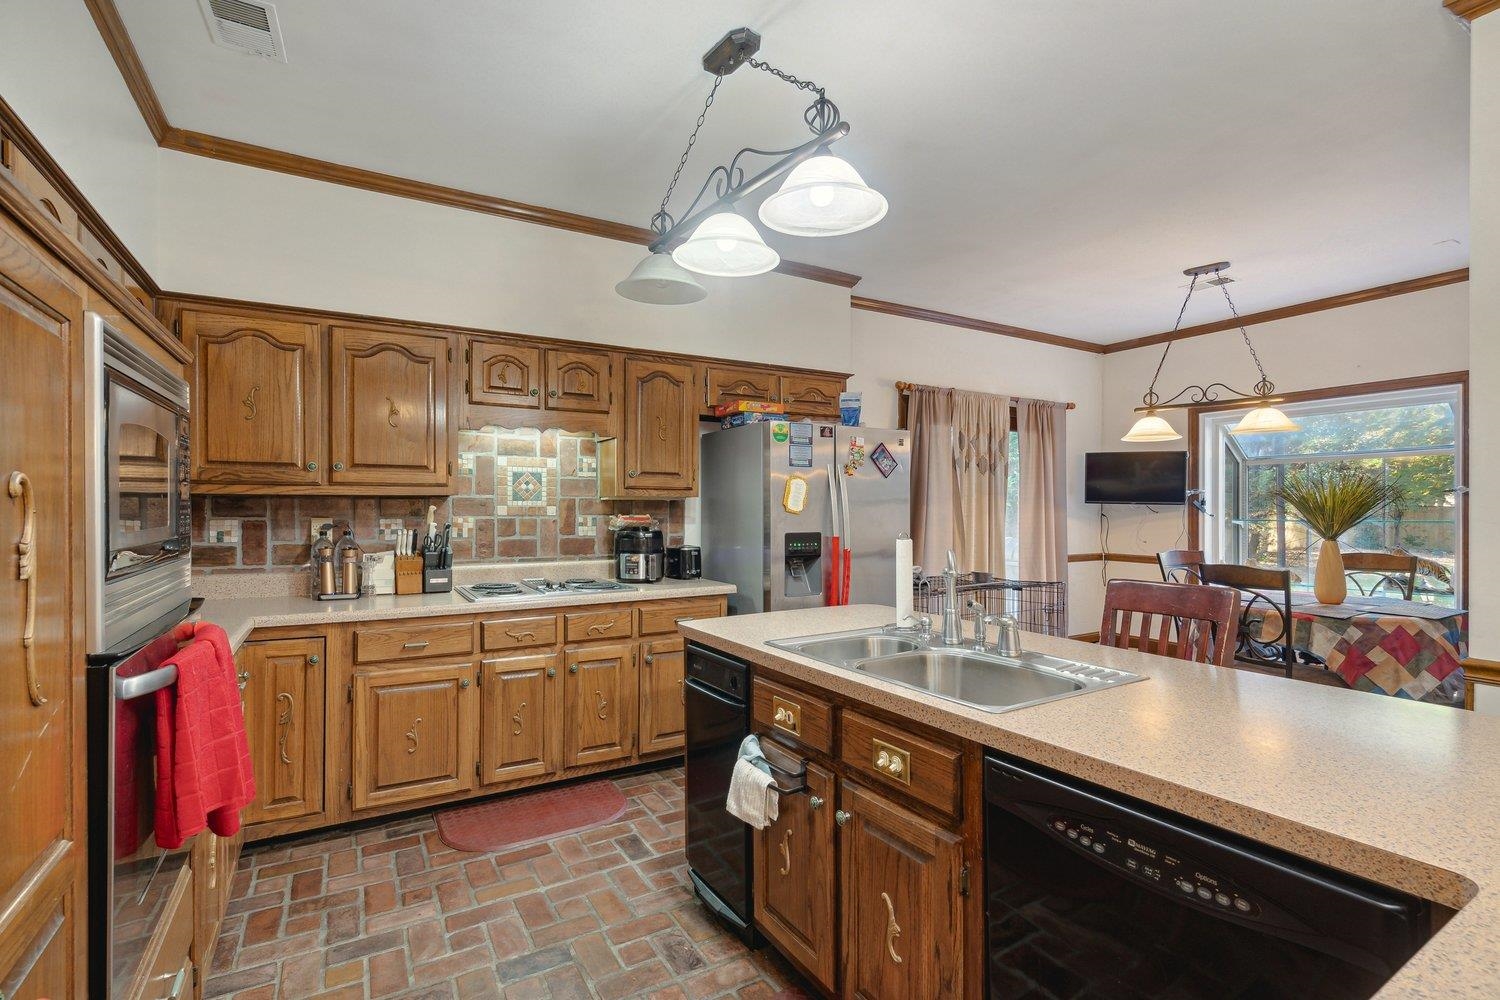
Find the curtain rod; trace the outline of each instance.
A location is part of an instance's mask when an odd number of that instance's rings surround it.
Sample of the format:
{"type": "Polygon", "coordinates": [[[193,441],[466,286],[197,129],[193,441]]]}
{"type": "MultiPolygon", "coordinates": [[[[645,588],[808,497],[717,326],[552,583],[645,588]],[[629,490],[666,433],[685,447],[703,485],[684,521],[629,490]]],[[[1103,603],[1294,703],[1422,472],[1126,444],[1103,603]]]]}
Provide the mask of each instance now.
{"type": "MultiPolygon", "coordinates": [[[[921,387],[919,384],[905,381],[896,381],[894,384],[897,391],[903,395],[908,395],[913,389],[921,387]]],[[[1067,410],[1075,410],[1077,407],[1077,403],[1069,401],[1065,404],[1067,410]]]]}

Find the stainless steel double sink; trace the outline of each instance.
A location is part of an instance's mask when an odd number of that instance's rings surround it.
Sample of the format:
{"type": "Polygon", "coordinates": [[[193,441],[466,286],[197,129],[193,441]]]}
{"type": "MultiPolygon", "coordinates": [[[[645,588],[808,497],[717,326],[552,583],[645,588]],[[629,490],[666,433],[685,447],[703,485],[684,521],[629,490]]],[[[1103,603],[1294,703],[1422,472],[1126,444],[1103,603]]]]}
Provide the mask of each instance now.
{"type": "Polygon", "coordinates": [[[1141,675],[1027,651],[1013,657],[961,646],[937,645],[930,636],[878,628],[774,640],[769,645],[854,672],[862,673],[989,712],[1000,713],[1144,679],[1141,675]]]}

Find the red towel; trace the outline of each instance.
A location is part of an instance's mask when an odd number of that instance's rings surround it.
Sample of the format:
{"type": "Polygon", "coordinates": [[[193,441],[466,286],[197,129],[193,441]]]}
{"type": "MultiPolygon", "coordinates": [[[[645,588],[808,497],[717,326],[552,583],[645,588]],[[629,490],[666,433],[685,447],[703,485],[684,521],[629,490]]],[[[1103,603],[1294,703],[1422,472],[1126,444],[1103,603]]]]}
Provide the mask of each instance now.
{"type": "Polygon", "coordinates": [[[156,840],[159,847],[174,850],[206,827],[221,836],[231,836],[240,828],[240,811],[254,799],[255,787],[233,657],[225,633],[217,626],[199,623],[180,626],[178,638],[194,638],[171,662],[178,668],[177,683],[157,692],[157,745],[156,840]]]}

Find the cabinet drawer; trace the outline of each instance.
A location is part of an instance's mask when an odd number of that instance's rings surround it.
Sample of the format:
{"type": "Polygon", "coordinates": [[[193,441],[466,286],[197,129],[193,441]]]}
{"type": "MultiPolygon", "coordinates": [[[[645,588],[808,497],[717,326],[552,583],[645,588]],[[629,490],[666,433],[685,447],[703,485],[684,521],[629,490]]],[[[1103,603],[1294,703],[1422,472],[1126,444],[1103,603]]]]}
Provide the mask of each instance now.
{"type": "Polygon", "coordinates": [[[677,622],[687,620],[722,616],[721,599],[713,598],[688,601],[641,605],[638,609],[638,634],[642,636],[670,634],[677,632],[677,622]]]}
{"type": "Polygon", "coordinates": [[[355,662],[360,663],[468,654],[474,651],[474,630],[470,621],[451,623],[414,622],[410,625],[354,629],[355,662]]]}
{"type": "Polygon", "coordinates": [[[832,751],[832,708],[829,703],[798,690],[756,677],[752,685],[753,722],[756,732],[777,734],[794,739],[808,747],[830,755],[832,751]]]}
{"type": "Polygon", "coordinates": [[[481,648],[486,651],[506,650],[549,646],[556,645],[558,637],[557,615],[541,615],[481,621],[481,648]]]}
{"type": "Polygon", "coordinates": [[[961,803],[961,755],[958,750],[917,737],[854,711],[845,711],[840,719],[840,758],[851,768],[889,788],[895,788],[954,817],[958,816],[961,803]]]}
{"type": "Polygon", "coordinates": [[[597,611],[565,614],[565,635],[568,642],[584,642],[626,638],[633,636],[633,613],[629,607],[597,611]]]}

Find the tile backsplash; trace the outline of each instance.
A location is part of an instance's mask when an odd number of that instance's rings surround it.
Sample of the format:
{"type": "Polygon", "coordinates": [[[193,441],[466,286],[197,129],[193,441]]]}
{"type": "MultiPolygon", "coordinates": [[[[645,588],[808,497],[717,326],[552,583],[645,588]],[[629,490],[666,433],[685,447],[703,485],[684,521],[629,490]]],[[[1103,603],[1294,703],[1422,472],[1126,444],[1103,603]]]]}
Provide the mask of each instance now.
{"type": "Polygon", "coordinates": [[[392,549],[398,532],[424,526],[428,504],[437,505],[439,526],[452,520],[455,561],[596,559],[613,554],[607,517],[615,513],[644,513],[656,516],[670,544],[682,544],[685,502],[678,500],[638,501],[597,500],[596,455],[593,435],[554,430],[488,428],[461,432],[454,495],[402,498],[193,496],[193,569],[202,571],[295,570],[309,563],[309,521],[348,520],[366,552],[392,549]]]}

